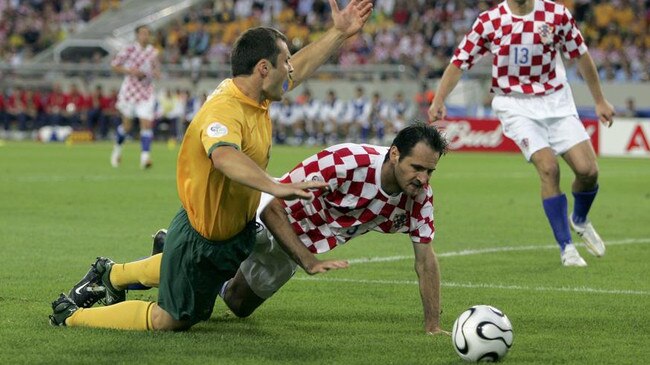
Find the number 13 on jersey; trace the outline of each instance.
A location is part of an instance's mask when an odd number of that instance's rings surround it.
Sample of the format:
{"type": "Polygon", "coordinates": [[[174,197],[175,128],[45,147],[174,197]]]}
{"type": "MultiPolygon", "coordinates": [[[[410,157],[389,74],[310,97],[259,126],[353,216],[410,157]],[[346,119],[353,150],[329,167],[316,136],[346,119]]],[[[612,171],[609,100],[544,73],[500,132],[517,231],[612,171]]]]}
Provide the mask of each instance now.
{"type": "Polygon", "coordinates": [[[532,51],[530,45],[510,45],[510,64],[516,66],[531,66],[532,51]]]}

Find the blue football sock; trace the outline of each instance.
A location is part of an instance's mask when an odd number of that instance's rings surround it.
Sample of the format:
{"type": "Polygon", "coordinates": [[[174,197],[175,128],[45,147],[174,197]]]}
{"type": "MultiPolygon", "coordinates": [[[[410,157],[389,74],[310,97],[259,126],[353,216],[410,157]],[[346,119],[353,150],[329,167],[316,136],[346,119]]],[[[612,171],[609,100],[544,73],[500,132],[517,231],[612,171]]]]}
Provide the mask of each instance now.
{"type": "Polygon", "coordinates": [[[141,150],[144,152],[149,152],[151,148],[151,144],[153,139],[153,130],[151,129],[143,129],[140,134],[141,146],[141,150]]]}
{"type": "Polygon", "coordinates": [[[572,242],[568,219],[568,212],[567,214],[568,206],[567,199],[565,194],[560,195],[549,198],[543,200],[543,207],[554,234],[556,240],[563,252],[565,245],[572,242]]]}
{"type": "Polygon", "coordinates": [[[117,128],[116,135],[116,141],[117,145],[121,145],[123,144],[126,137],[126,134],[123,125],[120,124],[117,128]]]}
{"type": "Polygon", "coordinates": [[[577,224],[583,224],[587,219],[587,215],[598,191],[598,184],[595,189],[591,191],[581,192],[572,192],[575,200],[574,204],[574,208],[572,216],[573,222],[577,224]]]}

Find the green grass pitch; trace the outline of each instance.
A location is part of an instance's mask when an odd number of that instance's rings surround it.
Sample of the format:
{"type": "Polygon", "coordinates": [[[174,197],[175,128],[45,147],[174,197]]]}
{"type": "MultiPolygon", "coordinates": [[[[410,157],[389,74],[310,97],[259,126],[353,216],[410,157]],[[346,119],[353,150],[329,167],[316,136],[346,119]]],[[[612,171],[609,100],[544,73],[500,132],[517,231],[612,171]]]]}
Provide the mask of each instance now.
{"type": "MultiPolygon", "coordinates": [[[[150,250],[152,233],[168,224],[179,206],[175,185],[175,159],[178,147],[156,144],[153,151],[154,167],[148,171],[138,169],[139,146],[132,142],[126,146],[122,168],[114,169],[109,166],[110,143],[71,145],[4,142],[0,147],[0,364],[122,364],[461,364],[448,336],[426,336],[422,326],[422,312],[413,265],[413,250],[406,235],[368,234],[324,256],[351,259],[350,268],[312,277],[301,272],[248,319],[237,319],[218,301],[211,319],[184,333],[148,333],[50,327],[47,321],[51,301],[81,278],[98,254],[122,262],[145,256],[150,250]]],[[[579,246],[588,268],[563,268],[541,206],[537,175],[519,154],[474,154],[453,152],[442,158],[431,181],[435,195],[436,236],[434,242],[442,273],[442,324],[448,331],[460,313],[473,304],[490,304],[506,312],[514,327],[514,345],[503,362],[511,364],[642,364],[650,360],[650,159],[600,158],[600,193],[589,216],[608,244],[606,257],[596,259],[579,246]]],[[[269,172],[277,176],[317,149],[274,147],[269,172]]],[[[570,191],[571,170],[562,162],[562,190],[570,191]]],[[[156,290],[129,293],[129,298],[156,300],[156,290]]]]}

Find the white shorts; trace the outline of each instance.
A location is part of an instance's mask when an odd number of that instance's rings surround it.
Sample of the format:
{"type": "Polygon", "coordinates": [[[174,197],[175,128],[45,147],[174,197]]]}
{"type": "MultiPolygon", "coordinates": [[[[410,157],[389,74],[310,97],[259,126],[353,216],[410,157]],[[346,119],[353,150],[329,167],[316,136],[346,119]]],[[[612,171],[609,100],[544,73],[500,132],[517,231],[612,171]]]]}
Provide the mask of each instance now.
{"type": "Polygon", "coordinates": [[[565,100],[562,105],[558,105],[558,98],[571,97],[571,93],[558,91],[553,95],[523,98],[510,96],[495,96],[492,105],[494,111],[502,125],[504,135],[512,140],[518,145],[526,160],[530,161],[531,156],[540,149],[550,147],[556,155],[563,154],[577,144],[590,138],[576,112],[572,99],[565,100]]]}
{"type": "Polygon", "coordinates": [[[265,228],[258,232],[256,242],[252,252],[247,259],[241,263],[240,268],[249,286],[256,295],[264,299],[268,299],[288,281],[295,273],[298,265],[290,258],[274,239],[268,230],[265,228]]]}
{"type": "Polygon", "coordinates": [[[153,96],[148,99],[142,101],[134,102],[126,101],[118,99],[116,106],[120,113],[127,118],[131,119],[136,118],[152,121],[154,120],[155,99],[153,96]]]}

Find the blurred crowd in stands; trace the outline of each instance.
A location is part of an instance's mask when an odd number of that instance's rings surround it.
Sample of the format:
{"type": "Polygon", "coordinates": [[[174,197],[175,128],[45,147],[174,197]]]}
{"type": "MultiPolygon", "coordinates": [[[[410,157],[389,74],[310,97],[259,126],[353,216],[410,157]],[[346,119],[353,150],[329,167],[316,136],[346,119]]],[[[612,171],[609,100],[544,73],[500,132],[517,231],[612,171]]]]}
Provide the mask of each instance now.
{"type": "MultiPolygon", "coordinates": [[[[391,95],[367,91],[362,84],[352,85],[354,97],[341,99],[335,89],[328,90],[323,98],[313,97],[309,89],[305,88],[296,96],[289,94],[280,102],[272,103],[270,112],[276,144],[303,145],[326,145],[346,141],[381,144],[390,142],[398,130],[413,120],[426,120],[429,106],[433,99],[433,93],[424,82],[413,98],[407,98],[400,90],[391,95]]],[[[0,92],[0,139],[35,139],[39,128],[65,126],[77,131],[91,131],[95,140],[111,140],[121,117],[115,107],[118,89],[105,90],[99,84],[87,93],[74,83],[65,88],[55,83],[51,91],[45,92],[19,87],[6,94],[0,92]]],[[[207,92],[194,93],[187,89],[160,89],[157,93],[154,126],[154,135],[157,140],[181,139],[189,123],[207,97],[207,92]]],[[[472,111],[460,106],[448,106],[449,117],[463,117],[470,115],[479,118],[494,118],[488,102],[472,111]]],[[[650,110],[636,110],[635,100],[630,98],[624,107],[618,108],[617,115],[621,117],[641,117],[650,118],[650,110]]],[[[578,109],[581,117],[594,119],[593,106],[578,109]]]]}
{"type": "MultiPolygon", "coordinates": [[[[293,100],[288,96],[281,102],[272,104],[271,117],[276,133],[276,144],[324,144],[341,140],[381,141],[392,136],[409,120],[416,116],[422,119],[433,96],[430,91],[423,92],[419,107],[399,92],[390,100],[385,100],[378,92],[369,97],[362,86],[357,86],[354,99],[348,100],[339,99],[335,91],[331,89],[323,100],[313,98],[309,89],[305,89],[293,100]]],[[[54,84],[50,92],[35,91],[29,88],[17,87],[7,94],[0,93],[0,138],[20,139],[33,138],[37,130],[43,127],[68,126],[75,130],[91,131],[97,140],[112,138],[113,129],[119,124],[120,115],[115,108],[117,89],[105,90],[99,84],[90,92],[84,92],[74,83],[65,90],[58,84],[54,84]]],[[[158,92],[156,97],[155,134],[158,139],[180,139],[189,123],[207,97],[206,93],[195,95],[186,89],[165,89],[158,92]]]]}
{"type": "MultiPolygon", "coordinates": [[[[87,92],[83,91],[80,87],[73,83],[66,89],[55,83],[51,90],[44,92],[18,86],[7,93],[0,93],[0,138],[20,139],[31,138],[35,131],[46,126],[68,126],[75,130],[84,130],[91,131],[96,139],[100,140],[112,138],[112,133],[120,121],[120,115],[115,107],[118,89],[106,90],[99,84],[87,92]]],[[[175,89],[177,90],[160,90],[156,100],[156,127],[161,138],[181,137],[184,129],[205,99],[206,95],[192,95],[189,90],[175,89]]]]}
{"type": "MultiPolygon", "coordinates": [[[[402,64],[412,68],[420,78],[434,78],[440,76],[460,39],[471,26],[478,13],[496,5],[497,0],[376,0],[373,17],[362,33],[347,44],[334,62],[342,67],[371,64],[402,64]]],[[[288,35],[293,51],[306,45],[326,29],[330,14],[328,0],[213,0],[203,2],[165,28],[156,31],[155,44],[161,49],[162,63],[191,66],[229,63],[230,48],[237,35],[250,26],[267,25],[276,27],[288,35]]],[[[650,81],[650,0],[559,0],[571,10],[585,37],[604,80],[630,81],[650,81]]],[[[72,32],[81,30],[88,21],[102,12],[119,6],[120,0],[0,0],[0,61],[18,65],[72,32]]],[[[569,73],[569,77],[578,77],[574,71],[569,73]]],[[[347,0],[338,0],[342,7],[347,0]]]]}
{"type": "Polygon", "coordinates": [[[82,30],[88,22],[104,11],[118,7],[121,0],[0,0],[0,63],[5,63],[16,66],[28,61],[38,53],[63,40],[70,34],[82,30]]]}
{"type": "MultiPolygon", "coordinates": [[[[373,17],[362,33],[347,43],[334,62],[342,69],[352,66],[374,64],[400,64],[411,68],[420,80],[440,77],[456,46],[479,13],[495,5],[499,1],[455,0],[376,0],[373,17]]],[[[228,64],[231,44],[244,29],[258,25],[274,26],[288,35],[293,52],[306,45],[326,29],[330,12],[327,0],[214,0],[203,2],[155,33],[154,44],[160,49],[162,63],[190,67],[228,64]]],[[[313,100],[308,90],[293,100],[289,98],[273,105],[272,116],[277,131],[276,142],[295,144],[327,143],[340,140],[379,141],[390,137],[403,121],[412,118],[426,118],[426,109],[434,96],[425,87],[412,101],[401,95],[367,95],[361,86],[352,100],[339,100],[335,91],[330,91],[323,100],[313,100]]],[[[586,39],[603,81],[646,82],[650,80],[650,0],[558,0],[570,8],[586,39]]],[[[86,90],[71,84],[67,91],[55,84],[46,90],[16,87],[0,89],[0,134],[10,130],[26,133],[42,126],[67,125],[77,129],[91,129],[98,140],[108,138],[119,117],[114,107],[116,90],[102,90],[102,85],[87,82],[86,90]]],[[[120,0],[0,0],[0,63],[18,65],[28,61],[34,55],[86,26],[89,21],[103,12],[118,8],[120,0]]],[[[156,125],[158,136],[180,137],[205,96],[202,90],[194,94],[187,90],[159,90],[156,125]]],[[[633,99],[618,114],[638,116],[633,99]]],[[[570,81],[580,80],[576,68],[569,63],[566,71],[570,81]]],[[[490,116],[489,101],[475,111],[471,115],[490,116]]],[[[94,61],[109,64],[109,58],[94,61]]],[[[341,7],[348,1],[338,0],[341,7]]]]}

